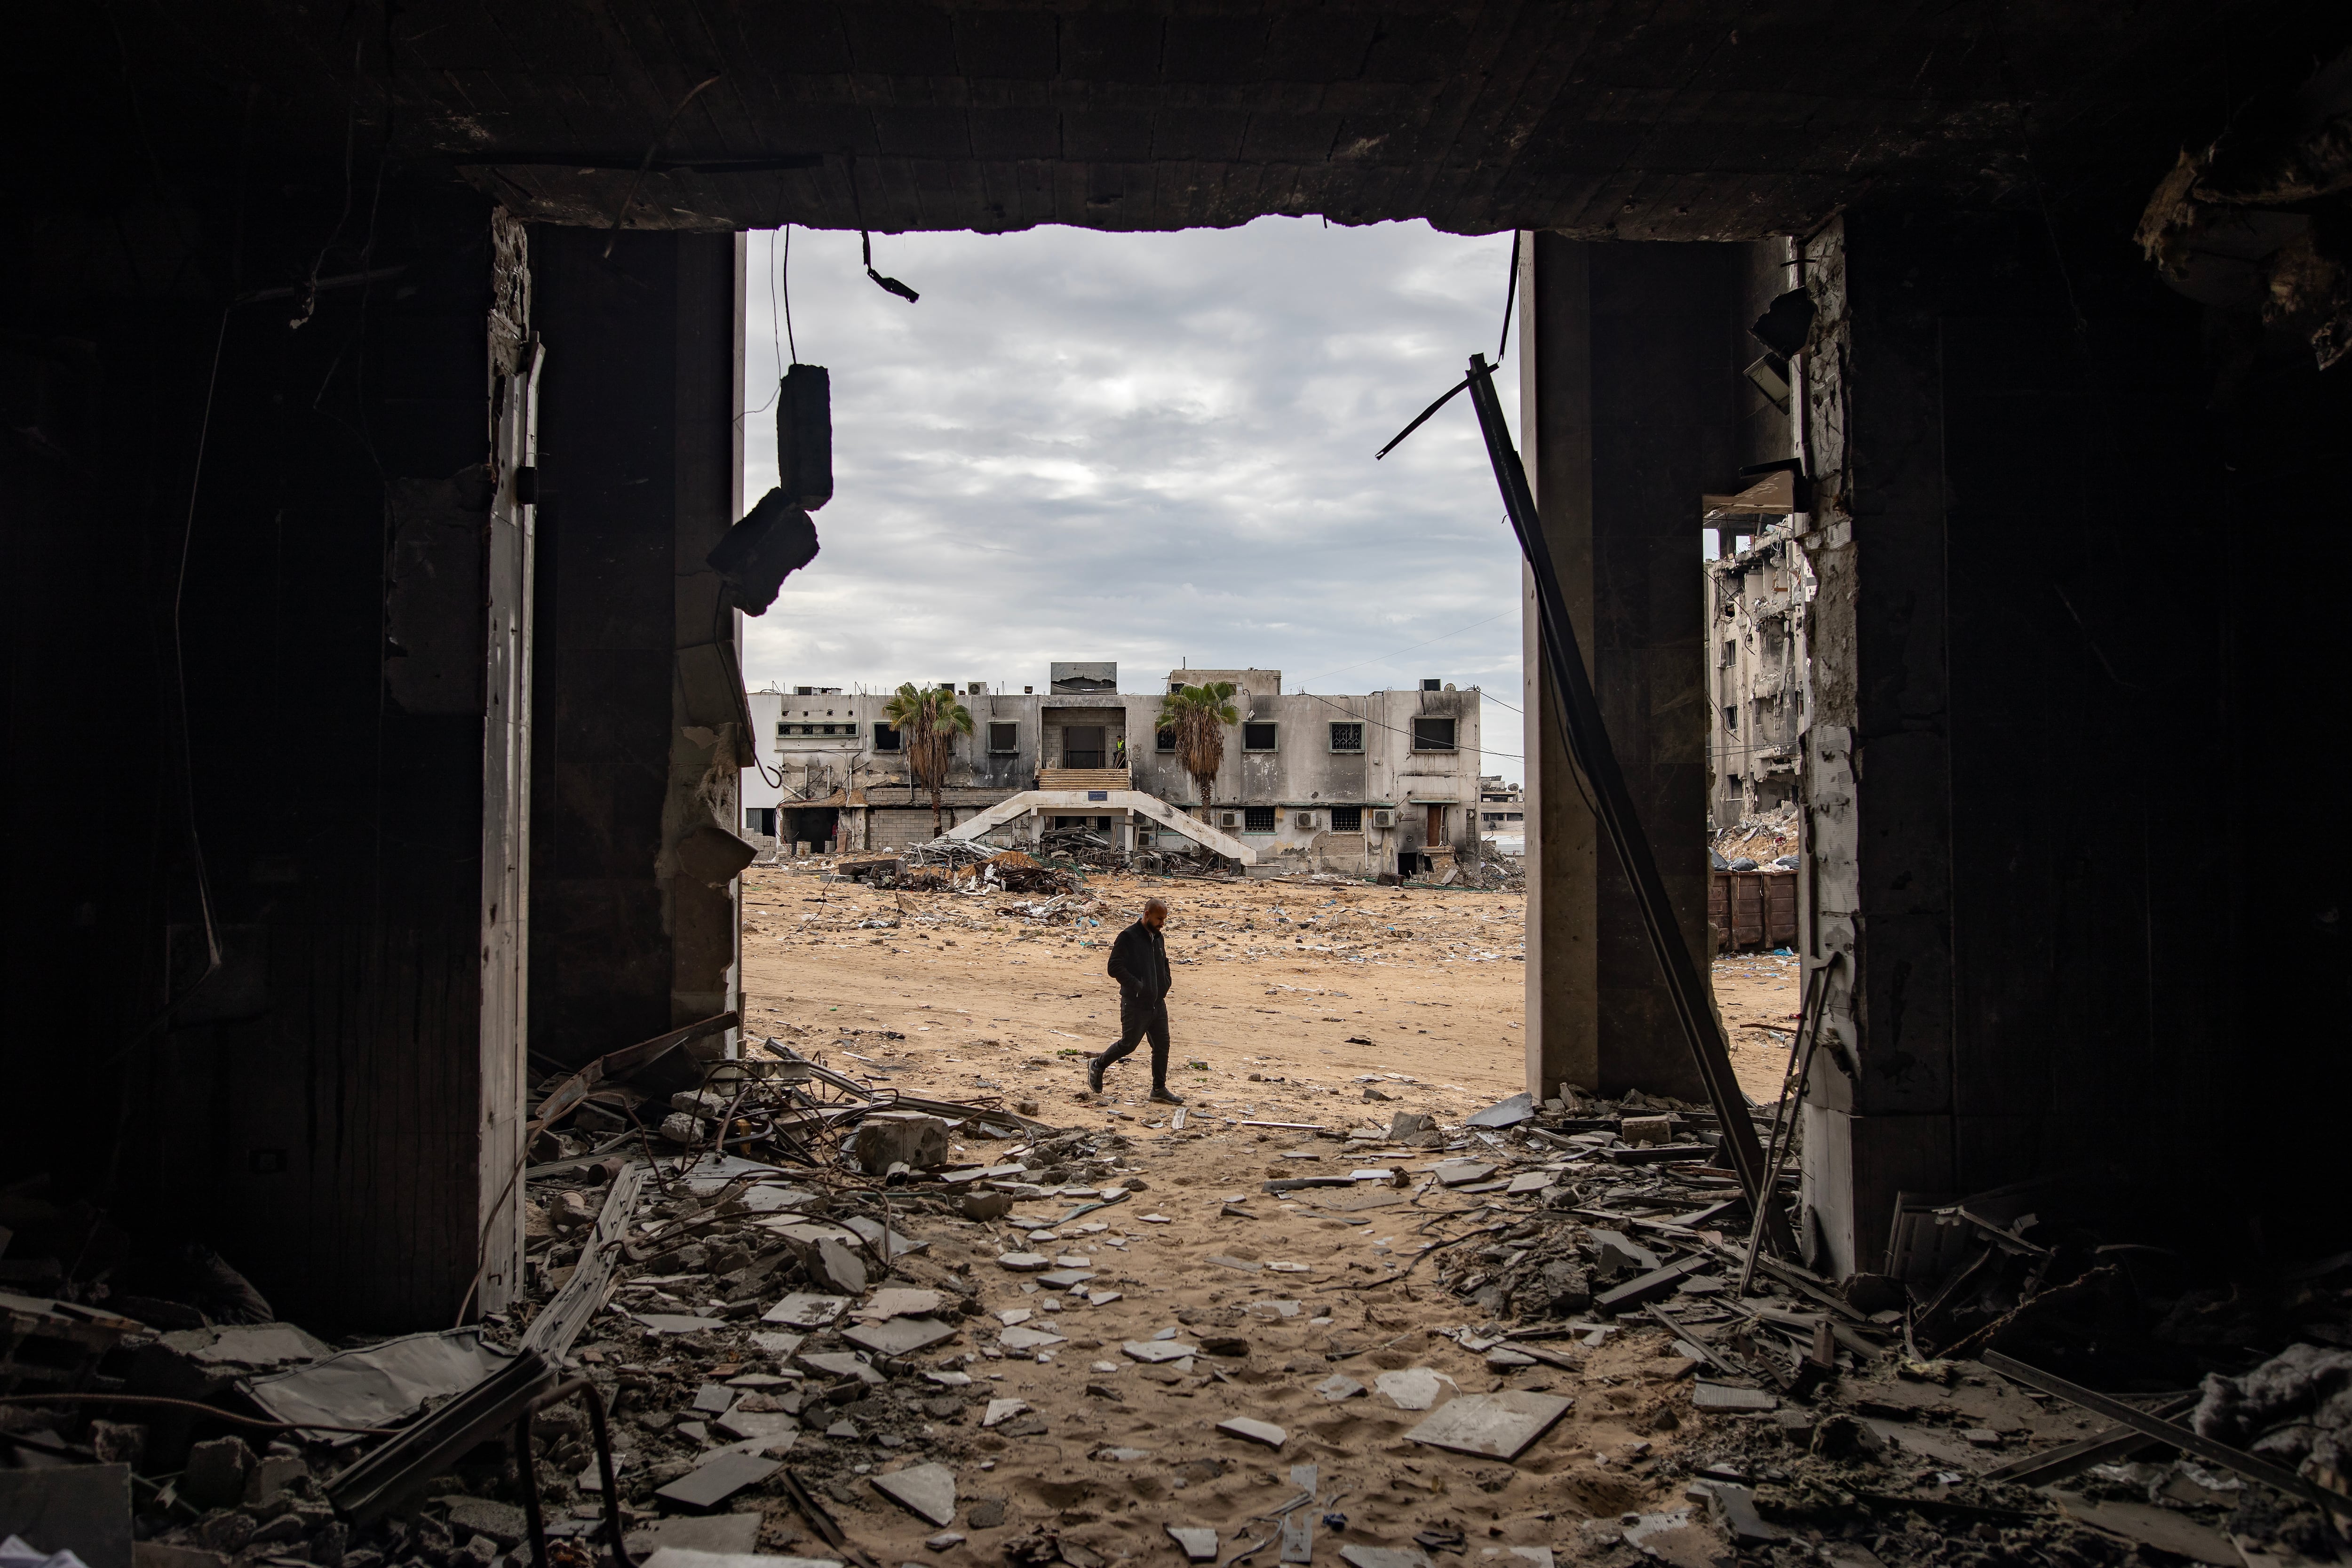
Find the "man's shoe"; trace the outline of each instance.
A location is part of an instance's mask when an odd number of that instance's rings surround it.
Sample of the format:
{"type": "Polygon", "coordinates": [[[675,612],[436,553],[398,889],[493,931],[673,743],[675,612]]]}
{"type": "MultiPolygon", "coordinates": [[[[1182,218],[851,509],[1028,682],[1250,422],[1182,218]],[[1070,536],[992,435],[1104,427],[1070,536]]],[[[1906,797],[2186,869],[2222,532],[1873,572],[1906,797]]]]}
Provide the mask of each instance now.
{"type": "Polygon", "coordinates": [[[1179,1106],[1183,1105],[1185,1101],[1167,1089],[1165,1085],[1155,1086],[1148,1098],[1150,1101],[1179,1106]]]}
{"type": "Polygon", "coordinates": [[[1103,1064],[1097,1059],[1090,1058],[1087,1061],[1086,1069],[1087,1085],[1090,1091],[1100,1094],[1103,1090],[1103,1064]]]}

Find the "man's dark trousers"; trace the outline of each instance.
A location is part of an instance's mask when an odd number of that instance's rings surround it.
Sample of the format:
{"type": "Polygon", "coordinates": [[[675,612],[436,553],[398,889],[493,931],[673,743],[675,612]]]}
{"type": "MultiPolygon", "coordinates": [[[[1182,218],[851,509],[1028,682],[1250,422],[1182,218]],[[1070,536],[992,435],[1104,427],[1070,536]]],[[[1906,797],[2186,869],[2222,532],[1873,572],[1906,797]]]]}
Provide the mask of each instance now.
{"type": "Polygon", "coordinates": [[[1133,1053],[1139,1042],[1148,1036],[1152,1048],[1152,1081],[1155,1089],[1165,1085],[1171,1047],[1169,1020],[1164,998],[1154,998],[1131,988],[1123,988],[1120,1012],[1121,1037],[1097,1059],[1104,1068],[1133,1053]]]}

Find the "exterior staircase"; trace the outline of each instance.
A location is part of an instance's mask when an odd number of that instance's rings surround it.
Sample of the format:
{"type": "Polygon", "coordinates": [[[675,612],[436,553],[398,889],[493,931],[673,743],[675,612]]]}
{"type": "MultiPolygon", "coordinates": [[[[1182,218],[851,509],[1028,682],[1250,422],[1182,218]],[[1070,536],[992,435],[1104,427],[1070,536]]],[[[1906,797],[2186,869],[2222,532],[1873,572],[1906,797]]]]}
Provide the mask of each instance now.
{"type": "MultiPolygon", "coordinates": [[[[1142,822],[1185,836],[1221,856],[1252,867],[1258,862],[1255,847],[1184,813],[1148,792],[1096,785],[1078,788],[1041,788],[1017,794],[950,829],[947,837],[970,841],[994,828],[1030,814],[1083,816],[1125,810],[1142,822]]],[[[1083,770],[1081,776],[1126,776],[1120,770],[1083,770]]],[[[1050,773],[1041,769],[1041,784],[1050,773]]],[[[1053,770],[1055,775],[1069,770],[1053,770]]]]}

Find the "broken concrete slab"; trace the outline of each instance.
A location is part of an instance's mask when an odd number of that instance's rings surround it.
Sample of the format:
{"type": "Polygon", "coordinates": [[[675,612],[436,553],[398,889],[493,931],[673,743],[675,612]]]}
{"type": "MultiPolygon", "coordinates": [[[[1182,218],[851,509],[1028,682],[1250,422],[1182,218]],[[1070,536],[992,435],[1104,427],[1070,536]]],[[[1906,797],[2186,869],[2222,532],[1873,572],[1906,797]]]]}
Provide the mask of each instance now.
{"type": "Polygon", "coordinates": [[[847,1244],[828,1236],[809,1243],[793,1242],[793,1249],[811,1282],[826,1290],[853,1298],[862,1294],[868,1285],[868,1272],[864,1258],[847,1244]]]}
{"type": "Polygon", "coordinates": [[[1626,1116],[1620,1122],[1620,1136],[1623,1142],[1636,1146],[1655,1146],[1670,1144],[1673,1140],[1673,1119],[1670,1115],[1626,1116]]]}
{"type": "Polygon", "coordinates": [[[759,1531],[764,1520],[760,1512],[736,1512],[698,1516],[682,1515],[655,1520],[641,1529],[628,1531],[625,1544],[634,1557],[669,1546],[703,1553],[747,1554],[756,1551],[759,1531]]]}
{"type": "Polygon", "coordinates": [[[898,1287],[878,1289],[854,1310],[854,1316],[879,1320],[896,1317],[926,1317],[935,1314],[946,1300],[945,1293],[935,1289],[898,1287]]]}
{"type": "Polygon", "coordinates": [[[926,1463],[870,1478],[874,1488],[913,1513],[936,1526],[945,1526],[954,1521],[956,1492],[953,1473],[942,1464],[926,1463]]]}
{"type": "Polygon", "coordinates": [[[2068,1516],[2107,1534],[2137,1542],[2190,1561],[2230,1567],[2246,1561],[2226,1534],[2179,1511],[2148,1503],[2126,1500],[2094,1501],[2074,1492],[2053,1490],[2052,1497],[2068,1516]]]}
{"type": "Polygon", "coordinates": [[[1366,1394],[1367,1390],[1364,1384],[1350,1377],[1336,1373],[1314,1385],[1314,1392],[1327,1402],[1337,1403],[1366,1394]]]}
{"type": "Polygon", "coordinates": [[[731,1412],[716,1419],[712,1424],[719,1432],[739,1442],[774,1443],[797,1436],[800,1425],[796,1417],[782,1412],[731,1412]]]}
{"type": "Polygon", "coordinates": [[[911,1354],[954,1338],[959,1331],[952,1324],[929,1317],[895,1317],[877,1323],[863,1323],[843,1331],[843,1339],[876,1354],[900,1356],[911,1354]]]}
{"type": "Polygon", "coordinates": [[[797,1358],[803,1366],[833,1378],[854,1377],[869,1385],[878,1385],[886,1380],[863,1357],[846,1352],[803,1352],[797,1358]]]}
{"type": "Polygon", "coordinates": [[[1213,1563],[1219,1554],[1219,1538],[1217,1530],[1202,1527],[1183,1527],[1169,1523],[1162,1528],[1183,1553],[1189,1563],[1213,1563]]]}
{"type": "Polygon", "coordinates": [[[1471,1127],[1494,1129],[1512,1126],[1532,1120],[1535,1114],[1533,1095],[1522,1092],[1511,1096],[1467,1118],[1465,1124],[1471,1127]]]}
{"type": "Polygon", "coordinates": [[[1392,1114],[1388,1134],[1390,1142],[1401,1142],[1424,1132],[1435,1131],[1436,1123],[1434,1117],[1423,1113],[1400,1111],[1392,1114]]]}
{"type": "Polygon", "coordinates": [[[1506,1391],[1493,1394],[1463,1395],[1454,1398],[1405,1435],[1408,1439],[1434,1447],[1512,1461],[1572,1407],[1572,1398],[1522,1391],[1506,1391]]]}
{"type": "Polygon", "coordinates": [[[641,1564],[638,1568],[845,1568],[840,1559],[749,1553],[714,1552],[663,1545],[641,1564]]]}
{"type": "Polygon", "coordinates": [[[1700,1482],[1705,1489],[1713,1518],[1737,1545],[1763,1545],[1788,1539],[1789,1531],[1763,1521],[1755,1507],[1753,1490],[1745,1485],[1725,1481],[1700,1482]]]}
{"type": "Polygon", "coordinates": [[[190,1448],[178,1486],[179,1495],[199,1509],[235,1507],[243,1500],[250,1476],[257,1461],[251,1448],[242,1438],[231,1436],[194,1445],[190,1448]]]}
{"type": "Polygon", "coordinates": [[[1399,1409],[1415,1411],[1431,1409],[1447,1390],[1458,1390],[1458,1386],[1451,1377],[1425,1365],[1381,1373],[1374,1378],[1374,1388],[1399,1409]]]}
{"type": "Polygon", "coordinates": [[[1026,1412],[1030,1407],[1026,1401],[1016,1398],[992,1399],[986,1407],[981,1424],[983,1428],[990,1428],[1026,1412]]]}
{"type": "Polygon", "coordinates": [[[656,1496],[678,1507],[709,1511],[743,1489],[765,1481],[782,1468],[780,1461],[738,1453],[727,1453],[689,1471],[686,1476],[656,1490],[656,1496]]]}
{"type": "Polygon", "coordinates": [[[706,1384],[699,1386],[690,1407],[698,1412],[710,1415],[722,1415],[731,1407],[737,1397],[734,1391],[722,1384],[706,1384]]]}
{"type": "Polygon", "coordinates": [[[1034,1329],[1015,1327],[1004,1330],[999,1336],[999,1345],[1009,1351],[1035,1351],[1066,1343],[1066,1337],[1034,1329]]]}
{"type": "Polygon", "coordinates": [[[1095,1276],[1090,1269],[1068,1267],[1037,1275],[1038,1283],[1050,1289],[1066,1290],[1092,1279],[1095,1276]]]}
{"type": "Polygon", "coordinates": [[[1029,1252],[1016,1252],[1001,1255],[995,1260],[1000,1268],[1017,1273],[1038,1273],[1052,1268],[1052,1259],[1044,1254],[1029,1252]]]}
{"type": "Polygon", "coordinates": [[[808,1329],[823,1327],[837,1319],[851,1303],[848,1296],[794,1293],[786,1296],[762,1316],[762,1321],[808,1329]]]}
{"type": "Polygon", "coordinates": [[[1473,1162],[1448,1162],[1438,1165],[1433,1173],[1438,1184],[1450,1189],[1485,1181],[1495,1173],[1496,1167],[1490,1163],[1473,1162]]]}
{"type": "Polygon", "coordinates": [[[1778,1397],[1764,1391],[1702,1381],[1694,1385],[1692,1405],[1696,1411],[1723,1413],[1769,1413],[1779,1408],[1778,1397]]]}
{"type": "Polygon", "coordinates": [[[1234,1417],[1218,1423],[1215,1430],[1278,1449],[1287,1440],[1286,1429],[1274,1424],[1247,1417],[1234,1417]]]}
{"type": "Polygon", "coordinates": [[[1351,1568],[1433,1568],[1432,1560],[1417,1547],[1382,1547],[1350,1543],[1341,1547],[1340,1557],[1351,1568]]]}
{"type": "Polygon", "coordinates": [[[1199,1353],[1198,1347],[1171,1339],[1123,1342],[1121,1351],[1133,1361],[1148,1363],[1160,1363],[1181,1360],[1199,1353]]]}

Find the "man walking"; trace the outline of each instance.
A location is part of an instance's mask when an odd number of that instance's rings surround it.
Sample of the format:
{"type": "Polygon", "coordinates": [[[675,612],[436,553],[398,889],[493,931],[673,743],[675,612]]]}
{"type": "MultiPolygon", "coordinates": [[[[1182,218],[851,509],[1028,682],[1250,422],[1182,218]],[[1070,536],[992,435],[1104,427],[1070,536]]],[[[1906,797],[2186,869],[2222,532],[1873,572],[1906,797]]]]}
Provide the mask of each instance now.
{"type": "Polygon", "coordinates": [[[1152,1101],[1178,1105],[1184,1102],[1166,1086],[1171,1038],[1165,1000],[1172,983],[1161,931],[1170,911],[1164,902],[1155,898],[1148,901],[1139,919],[1118,934],[1111,952],[1107,970],[1121,987],[1121,1037],[1111,1047],[1087,1063],[1087,1088],[1102,1092],[1104,1069],[1132,1053],[1147,1035],[1152,1047],[1152,1101]]]}

